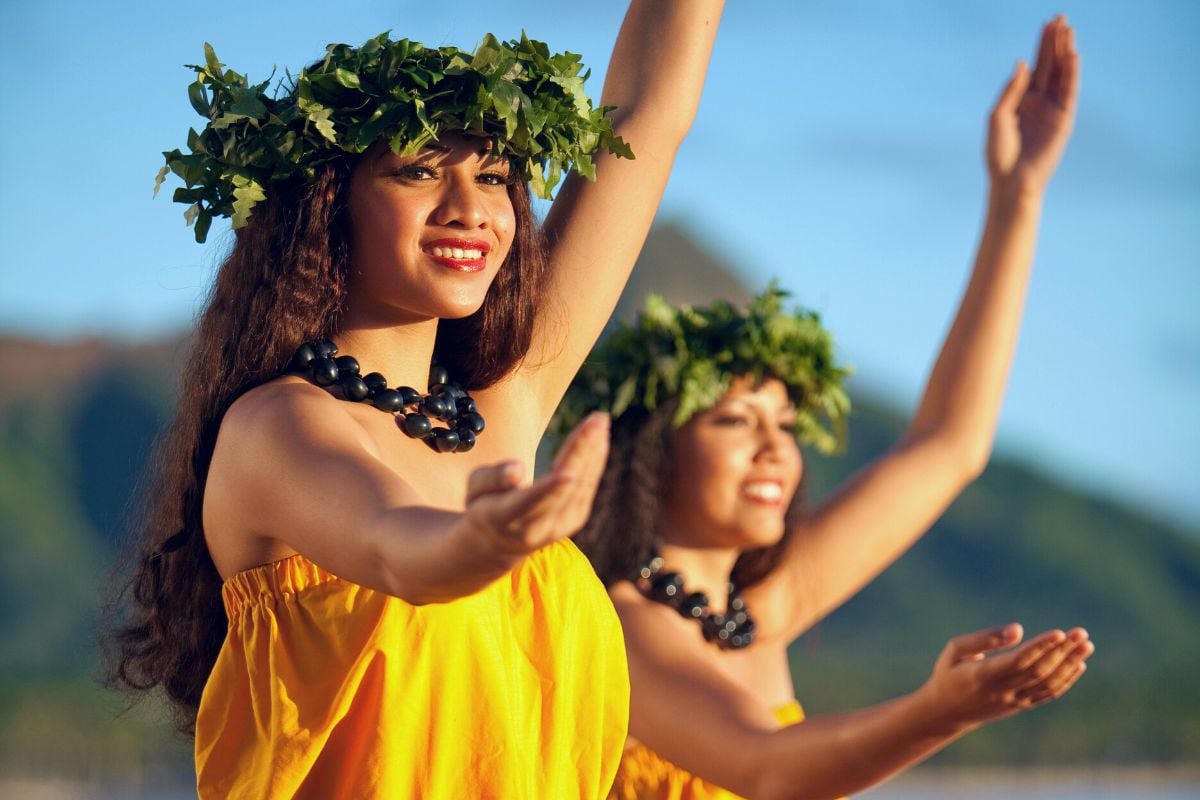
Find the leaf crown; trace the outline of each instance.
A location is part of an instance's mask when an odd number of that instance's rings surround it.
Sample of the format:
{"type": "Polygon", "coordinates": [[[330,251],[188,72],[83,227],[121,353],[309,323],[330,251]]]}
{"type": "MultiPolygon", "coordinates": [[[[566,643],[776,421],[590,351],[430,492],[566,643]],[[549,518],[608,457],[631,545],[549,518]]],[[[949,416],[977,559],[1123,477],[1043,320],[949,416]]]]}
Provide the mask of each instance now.
{"type": "Polygon", "coordinates": [[[567,52],[552,54],[544,43],[526,37],[502,43],[489,33],[473,53],[453,47],[429,48],[408,39],[392,40],[386,32],[358,47],[331,43],[322,61],[280,81],[272,96],[267,91],[272,79],[252,86],[246,76],[225,68],[207,42],[204,65],[187,65],[198,74],[187,90],[193,108],[208,121],[202,131],[188,130],[188,155],[177,149],[163,153],[166,163],[157,175],[155,195],[170,171],[186,183],[174,191],[173,201],[189,204],[184,217],[194,228],[196,241],[204,242],[214,216],[231,217],[234,229],[245,225],[255,205],[265,199],[268,188],[290,180],[312,180],[316,167],[346,153],[361,153],[378,140],[385,140],[396,154],[411,154],[446,132],[465,132],[490,138],[494,155],[507,154],[538,196],[549,199],[554,187],[569,168],[594,181],[593,153],[602,148],[624,158],[634,158],[627,144],[613,132],[609,107],[594,108],[583,87],[591,71],[583,72],[580,56],[567,52]]]}
{"type": "Polygon", "coordinates": [[[815,312],[799,309],[789,313],[782,306],[788,295],[774,281],[743,310],[723,300],[706,307],[673,307],[651,293],[633,325],[621,324],[596,346],[570,386],[553,422],[555,433],[564,434],[592,411],[606,411],[614,420],[636,408],[650,412],[671,399],[679,400],[672,422],[678,428],[698,412],[712,408],[728,390],[735,376],[749,376],[756,382],[773,377],[784,383],[797,412],[796,438],[802,443],[828,454],[845,442],[845,422],[851,406],[842,382],[851,370],[834,362],[832,338],[815,312]]]}

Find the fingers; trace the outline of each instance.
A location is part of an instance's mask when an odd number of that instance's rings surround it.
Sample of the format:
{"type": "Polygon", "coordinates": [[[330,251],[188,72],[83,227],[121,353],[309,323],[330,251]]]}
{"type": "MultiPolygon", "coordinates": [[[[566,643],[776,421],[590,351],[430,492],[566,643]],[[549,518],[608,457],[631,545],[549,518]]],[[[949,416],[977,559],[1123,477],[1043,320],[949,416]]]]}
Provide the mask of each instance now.
{"type": "Polygon", "coordinates": [[[1019,688],[1014,694],[1014,702],[1027,706],[1037,705],[1060,697],[1076,682],[1086,669],[1086,660],[1095,650],[1094,644],[1089,640],[1087,632],[1077,628],[1068,633],[1064,642],[1035,665],[1031,671],[1038,674],[1038,679],[1019,688]]]}
{"type": "Polygon", "coordinates": [[[1077,628],[1066,634],[1052,630],[1040,646],[1027,652],[1022,648],[1010,672],[993,676],[994,684],[997,689],[1015,691],[1018,698],[1031,694],[1038,694],[1048,691],[1054,696],[1057,690],[1060,695],[1070,683],[1064,683],[1080,663],[1095,651],[1085,630],[1077,628]]]}
{"type": "Polygon", "coordinates": [[[1046,655],[1065,641],[1065,635],[1060,629],[1045,632],[1030,640],[1020,647],[1007,653],[994,657],[984,664],[981,673],[981,680],[998,687],[1006,687],[1020,685],[1028,671],[1046,655]]]}
{"type": "Polygon", "coordinates": [[[505,557],[520,557],[579,530],[587,520],[595,493],[607,460],[609,428],[608,416],[594,413],[575,429],[564,444],[551,471],[526,487],[518,488],[522,472],[520,463],[511,462],[475,470],[468,480],[468,500],[466,512],[476,529],[485,535],[505,557]]]}
{"type": "Polygon", "coordinates": [[[1020,641],[1023,635],[1023,628],[1015,622],[1007,625],[995,627],[961,635],[949,641],[944,651],[944,656],[954,662],[970,659],[979,660],[984,653],[1013,645],[1020,641]]]}
{"type": "Polygon", "coordinates": [[[1022,98],[1029,87],[1030,75],[1028,68],[1023,61],[1017,61],[1013,74],[996,103],[993,112],[993,119],[1004,116],[1015,114],[1022,98]]]}
{"type": "Polygon", "coordinates": [[[1075,49],[1075,33],[1061,14],[1043,28],[1039,49],[1031,84],[1032,90],[1043,94],[1057,105],[1070,112],[1074,110],[1078,86],[1079,57],[1075,49]]]}
{"type": "Polygon", "coordinates": [[[1049,85],[1055,58],[1056,40],[1058,28],[1064,21],[1061,15],[1043,26],[1032,82],[1032,87],[1037,91],[1042,92],[1046,91],[1049,85]]]}
{"type": "Polygon", "coordinates": [[[578,437],[567,452],[561,453],[553,471],[570,479],[559,514],[563,525],[569,528],[564,534],[572,534],[582,527],[590,515],[596,491],[606,466],[609,446],[610,418],[604,414],[592,414],[577,428],[578,437]]]}
{"type": "Polygon", "coordinates": [[[1075,48],[1075,31],[1064,23],[1058,38],[1058,52],[1057,65],[1051,87],[1052,96],[1057,104],[1069,113],[1073,114],[1077,102],[1079,78],[1079,56],[1075,48]]]}
{"type": "Polygon", "coordinates": [[[603,471],[604,461],[607,455],[610,419],[606,414],[596,412],[588,415],[568,436],[554,461],[553,471],[574,474],[582,471],[595,472],[596,460],[600,461],[598,473],[603,471]]]}
{"type": "Polygon", "coordinates": [[[538,548],[540,544],[530,523],[547,515],[562,499],[558,496],[569,481],[566,477],[551,473],[541,477],[528,486],[477,495],[468,504],[466,513],[473,519],[479,529],[493,535],[492,542],[507,555],[523,555],[538,548]]]}
{"type": "Polygon", "coordinates": [[[1094,646],[1090,641],[1076,645],[1055,671],[1048,676],[1045,680],[1017,691],[1014,698],[1017,703],[1031,706],[1045,703],[1060,697],[1074,685],[1087,669],[1086,659],[1094,652],[1094,646]]]}
{"type": "Polygon", "coordinates": [[[487,466],[474,470],[468,477],[467,491],[466,498],[468,503],[483,495],[511,490],[519,485],[524,471],[520,461],[507,461],[499,464],[487,466]]]}

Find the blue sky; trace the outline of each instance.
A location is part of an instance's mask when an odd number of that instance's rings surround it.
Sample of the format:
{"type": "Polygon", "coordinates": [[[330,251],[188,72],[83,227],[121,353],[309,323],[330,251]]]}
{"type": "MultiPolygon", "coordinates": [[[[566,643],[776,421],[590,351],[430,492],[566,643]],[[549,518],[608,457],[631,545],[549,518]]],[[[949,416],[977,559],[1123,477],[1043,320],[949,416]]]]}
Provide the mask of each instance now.
{"type": "MultiPolygon", "coordinates": [[[[858,373],[855,384],[913,405],[966,278],[978,232],[985,186],[981,155],[984,117],[1016,57],[1030,58],[1039,24],[1060,10],[1075,24],[1085,66],[1077,133],[1048,197],[1025,327],[1001,424],[999,447],[1078,483],[1133,500],[1167,519],[1200,527],[1200,139],[1200,2],[807,2],[734,1],[726,13],[699,117],[678,161],[660,216],[680,220],[760,286],[775,274],[804,304],[820,309],[858,373]]],[[[285,5],[211,0],[203,4],[9,2],[0,6],[0,241],[0,329],[57,338],[96,332],[135,338],[181,329],[191,319],[226,243],[219,226],[201,247],[183,226],[182,207],[149,193],[164,150],[183,146],[187,128],[199,122],[186,100],[187,63],[199,62],[206,39],[229,65],[255,78],[314,59],[329,41],[359,42],[385,29],[432,44],[474,45],[486,30],[507,38],[521,32],[584,55],[598,90],[623,10],[620,3],[505,2],[327,4],[296,0],[285,5]]]]}

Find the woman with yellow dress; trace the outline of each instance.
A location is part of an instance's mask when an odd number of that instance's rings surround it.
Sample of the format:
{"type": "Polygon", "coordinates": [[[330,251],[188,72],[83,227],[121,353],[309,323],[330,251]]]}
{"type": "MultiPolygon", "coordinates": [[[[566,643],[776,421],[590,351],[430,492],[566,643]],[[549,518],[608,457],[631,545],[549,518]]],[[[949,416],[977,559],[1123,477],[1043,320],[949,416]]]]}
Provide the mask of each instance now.
{"type": "Polygon", "coordinates": [[[569,538],[586,518],[607,451],[607,418],[597,414],[579,425],[551,470],[530,483],[535,448],[559,400],[612,310],[648,230],[677,149],[694,117],[721,7],[714,0],[633,0],[615,46],[599,108],[585,96],[580,58],[525,38],[503,43],[488,35],[474,52],[424,46],[384,34],[357,47],[338,45],[275,91],[223,66],[210,46],[188,95],[206,125],[188,136],[189,151],[164,154],[200,242],[214,216],[232,216],[235,237],[201,316],[173,425],[160,448],[124,625],[117,633],[116,679],[137,690],[161,689],[195,738],[198,793],[203,798],[596,798],[608,791],[626,733],[629,682],[618,622],[603,588],[569,538]],[[530,189],[544,197],[570,171],[540,231],[530,210],[530,189]]]}
{"type": "Polygon", "coordinates": [[[857,792],[909,767],[975,727],[1058,698],[1078,679],[1093,648],[1083,629],[1047,631],[1019,645],[1024,633],[1016,623],[961,636],[946,644],[927,683],[911,694],[872,708],[803,720],[788,668],[787,646],[906,551],[987,464],[1019,324],[1044,192],[1066,144],[1074,117],[1078,64],[1071,29],[1061,17],[1046,25],[1033,74],[1020,63],[992,112],[986,151],[991,187],[985,227],[971,279],[914,417],[902,439],[819,506],[788,513],[802,473],[797,439],[826,450],[834,444],[847,404],[829,338],[814,315],[786,313],[781,292],[771,289],[743,311],[721,302],[709,308],[677,310],[653,299],[635,326],[613,332],[590,356],[564,401],[558,422],[564,425],[600,409],[613,416],[609,459],[588,524],[576,538],[610,591],[624,628],[632,683],[631,738],[610,797],[622,800],[694,800],[731,797],[819,799],[857,792]]]}

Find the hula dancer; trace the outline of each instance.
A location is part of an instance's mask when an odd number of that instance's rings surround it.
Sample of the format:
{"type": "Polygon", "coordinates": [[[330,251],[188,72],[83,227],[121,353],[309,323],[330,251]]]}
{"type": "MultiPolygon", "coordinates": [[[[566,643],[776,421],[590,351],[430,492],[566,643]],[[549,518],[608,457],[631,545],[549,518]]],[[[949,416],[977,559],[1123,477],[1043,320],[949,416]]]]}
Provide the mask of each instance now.
{"type": "Polygon", "coordinates": [[[1068,139],[1074,113],[1078,66],[1071,28],[1060,18],[1046,25],[1033,75],[1021,63],[993,110],[987,150],[991,192],[986,224],[970,283],[906,436],[816,509],[788,513],[802,473],[797,439],[825,451],[836,445],[848,404],[830,340],[814,315],[786,313],[781,292],[771,288],[744,311],[722,303],[703,309],[673,309],[653,299],[636,325],[616,331],[593,352],[565,399],[558,423],[567,428],[590,411],[605,410],[613,417],[610,455],[591,519],[576,539],[609,589],[624,626],[632,679],[631,741],[610,797],[622,800],[728,798],[833,798],[867,788],[916,763],[973,728],[1058,698],[1077,681],[1093,648],[1084,630],[1048,631],[1020,645],[1022,629],[1014,624],[960,636],[945,646],[926,685],[908,695],[869,709],[801,721],[786,657],[787,646],[906,551],[986,465],[1017,334],[1043,194],[1068,139]]]}
{"type": "Polygon", "coordinates": [[[488,35],[474,53],[380,36],[358,47],[336,45],[274,93],[223,66],[209,47],[188,94],[206,126],[189,134],[189,153],[168,152],[166,168],[186,183],[174,193],[202,241],[213,217],[231,216],[236,236],[200,320],[173,427],[160,449],[126,626],[118,632],[117,680],[140,691],[161,687],[194,737],[201,798],[596,798],[607,792],[626,736],[628,670],[617,617],[587,562],[568,539],[585,521],[607,451],[608,419],[596,414],[577,427],[551,471],[530,484],[535,448],[560,398],[609,316],[649,228],[677,148],[694,118],[721,3],[635,0],[617,39],[600,108],[587,100],[579,58],[526,39],[503,43],[488,35]],[[530,188],[544,196],[571,169],[541,232],[530,211],[530,188]]]}

